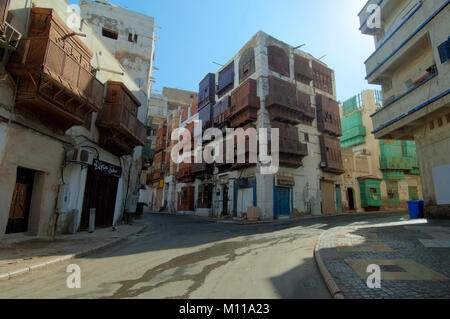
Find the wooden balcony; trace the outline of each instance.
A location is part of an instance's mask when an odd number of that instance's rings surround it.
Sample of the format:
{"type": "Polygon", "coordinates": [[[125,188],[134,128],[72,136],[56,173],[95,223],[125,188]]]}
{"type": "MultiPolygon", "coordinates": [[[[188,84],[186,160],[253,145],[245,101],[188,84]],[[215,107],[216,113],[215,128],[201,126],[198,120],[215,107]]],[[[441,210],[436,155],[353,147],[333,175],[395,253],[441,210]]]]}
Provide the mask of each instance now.
{"type": "Polygon", "coordinates": [[[213,171],[213,166],[212,164],[202,163],[193,163],[192,168],[192,174],[196,176],[197,178],[200,176],[212,175],[213,171]]]}
{"type": "Polygon", "coordinates": [[[284,166],[289,167],[297,168],[303,165],[302,162],[304,157],[308,156],[308,148],[306,144],[300,143],[299,132],[297,127],[279,122],[272,122],[271,124],[272,128],[279,128],[279,153],[280,165],[284,166]]]}
{"type": "Polygon", "coordinates": [[[260,107],[260,100],[257,96],[257,84],[256,80],[248,79],[236,89],[232,92],[231,97],[231,105],[230,114],[228,118],[231,122],[231,126],[235,128],[240,127],[253,122],[257,120],[257,114],[260,107]]]}
{"type": "Polygon", "coordinates": [[[168,127],[164,126],[160,128],[159,128],[156,133],[155,152],[159,152],[165,149],[166,145],[167,129],[167,128],[168,127]]]}
{"type": "Polygon", "coordinates": [[[340,144],[340,142],[338,138],[327,135],[323,134],[325,135],[320,136],[320,147],[322,159],[322,169],[326,172],[332,173],[337,175],[341,175],[345,172],[344,169],[340,144]]]}
{"type": "Polygon", "coordinates": [[[269,77],[269,94],[266,98],[266,106],[269,111],[271,121],[276,121],[295,125],[302,124],[311,125],[315,117],[315,111],[311,106],[311,98],[308,94],[298,91],[295,84],[273,77],[269,77]]]}
{"type": "Polygon", "coordinates": [[[333,136],[338,137],[342,136],[342,129],[338,102],[334,101],[334,100],[319,94],[316,95],[317,119],[317,125],[320,132],[328,134],[333,136]]]}
{"type": "Polygon", "coordinates": [[[25,115],[42,122],[52,127],[66,130],[75,125],[83,125],[90,114],[101,110],[104,96],[104,85],[95,78],[95,73],[92,69],[90,63],[92,53],[55,14],[53,10],[33,8],[31,17],[30,32],[30,37],[21,40],[17,49],[12,55],[7,69],[17,80],[16,84],[17,90],[16,107],[25,115]],[[37,32],[37,26],[45,29],[37,32]]]}
{"type": "Polygon", "coordinates": [[[115,154],[120,156],[132,154],[135,147],[146,145],[146,134],[147,130],[145,125],[137,119],[137,108],[140,104],[136,98],[131,98],[132,93],[128,91],[123,84],[116,82],[108,82],[108,92],[107,96],[111,95],[111,91],[115,91],[119,86],[122,96],[116,100],[111,100],[107,98],[107,101],[115,102],[117,103],[104,103],[103,110],[99,113],[96,125],[100,128],[100,144],[115,154]],[[134,104],[131,108],[127,101],[124,97],[126,95],[134,104]]]}
{"type": "Polygon", "coordinates": [[[178,171],[175,176],[179,183],[187,183],[195,181],[195,179],[194,175],[192,171],[193,165],[193,163],[185,163],[183,162],[179,164],[179,168],[178,171]]]}

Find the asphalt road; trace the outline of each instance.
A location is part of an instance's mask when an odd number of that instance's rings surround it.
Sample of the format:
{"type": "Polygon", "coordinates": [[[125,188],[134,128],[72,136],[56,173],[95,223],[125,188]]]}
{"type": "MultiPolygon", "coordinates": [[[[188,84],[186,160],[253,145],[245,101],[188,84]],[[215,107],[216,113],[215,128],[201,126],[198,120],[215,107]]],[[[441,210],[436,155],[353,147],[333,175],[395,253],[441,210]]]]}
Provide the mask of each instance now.
{"type": "Polygon", "coordinates": [[[313,255],[313,249],[321,233],[333,227],[388,220],[393,221],[405,216],[398,214],[380,214],[328,217],[254,225],[236,225],[212,223],[197,218],[166,215],[149,214],[144,217],[150,225],[144,232],[114,246],[84,257],[53,265],[7,281],[0,281],[0,298],[169,298],[270,299],[274,298],[309,299],[331,298],[317,268],[313,255]],[[81,289],[68,289],[66,282],[68,275],[66,269],[69,264],[78,264],[81,270],[81,289]]]}

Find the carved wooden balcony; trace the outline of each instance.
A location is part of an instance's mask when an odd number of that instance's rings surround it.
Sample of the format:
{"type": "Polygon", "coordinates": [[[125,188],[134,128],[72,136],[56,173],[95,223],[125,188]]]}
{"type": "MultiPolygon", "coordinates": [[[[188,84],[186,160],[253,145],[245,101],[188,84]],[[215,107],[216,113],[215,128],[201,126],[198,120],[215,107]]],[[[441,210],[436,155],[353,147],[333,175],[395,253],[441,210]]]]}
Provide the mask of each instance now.
{"type": "Polygon", "coordinates": [[[297,90],[296,85],[278,78],[270,77],[269,80],[269,94],[266,98],[266,107],[269,111],[271,121],[277,121],[295,125],[302,124],[311,125],[315,117],[315,110],[311,106],[311,98],[309,95],[297,90]]]}
{"type": "Polygon", "coordinates": [[[333,136],[338,137],[342,136],[342,131],[340,115],[339,110],[339,104],[334,100],[319,94],[316,94],[316,104],[318,117],[317,118],[317,124],[319,131],[333,136]]]}
{"type": "Polygon", "coordinates": [[[156,135],[155,150],[156,153],[161,151],[165,149],[166,145],[167,130],[167,126],[163,126],[156,131],[156,135]]]}
{"type": "Polygon", "coordinates": [[[120,156],[132,154],[135,147],[140,146],[144,146],[146,142],[146,127],[137,117],[137,109],[141,104],[134,96],[122,83],[109,81],[108,84],[108,93],[102,110],[99,114],[97,120],[97,125],[100,129],[100,144],[115,154],[120,156]]]}
{"type": "Polygon", "coordinates": [[[65,24],[55,13],[52,9],[32,8],[29,37],[21,40],[17,49],[12,55],[7,68],[10,73],[17,78],[17,93],[16,106],[24,114],[45,123],[49,126],[65,130],[75,125],[83,125],[90,114],[101,110],[104,93],[104,85],[96,79],[90,63],[93,54],[89,49],[65,24]]]}
{"type": "Polygon", "coordinates": [[[193,158],[191,159],[192,163],[185,163],[183,162],[179,164],[178,172],[177,172],[175,176],[179,183],[187,183],[195,181],[195,179],[194,175],[192,171],[193,166],[193,158]]]}
{"type": "Polygon", "coordinates": [[[335,174],[341,175],[345,172],[343,164],[342,157],[340,142],[338,138],[324,134],[324,135],[320,136],[320,146],[322,161],[321,167],[324,171],[335,174]]]}
{"type": "Polygon", "coordinates": [[[260,108],[260,100],[257,94],[257,84],[256,80],[248,79],[236,89],[232,92],[231,97],[231,108],[229,118],[232,127],[240,127],[245,125],[256,121],[259,108],[260,108]]]}
{"type": "Polygon", "coordinates": [[[302,162],[304,157],[308,156],[308,149],[307,144],[300,143],[298,128],[294,126],[278,122],[272,122],[271,124],[272,128],[279,128],[279,151],[280,165],[290,167],[297,168],[303,165],[302,162]]]}

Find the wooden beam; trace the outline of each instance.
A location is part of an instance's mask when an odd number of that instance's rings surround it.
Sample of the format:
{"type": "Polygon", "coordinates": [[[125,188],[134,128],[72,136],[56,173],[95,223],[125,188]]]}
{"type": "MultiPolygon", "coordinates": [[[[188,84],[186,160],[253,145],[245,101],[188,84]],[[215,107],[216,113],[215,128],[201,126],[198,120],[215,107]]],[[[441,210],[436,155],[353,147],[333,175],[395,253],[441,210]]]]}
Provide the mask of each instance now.
{"type": "Polygon", "coordinates": [[[38,88],[38,86],[36,81],[30,72],[28,72],[28,74],[34,85],[37,90],[38,88]]]}
{"type": "Polygon", "coordinates": [[[65,89],[63,87],[61,90],[56,93],[53,97],[54,99],[60,95],[65,89]]]}

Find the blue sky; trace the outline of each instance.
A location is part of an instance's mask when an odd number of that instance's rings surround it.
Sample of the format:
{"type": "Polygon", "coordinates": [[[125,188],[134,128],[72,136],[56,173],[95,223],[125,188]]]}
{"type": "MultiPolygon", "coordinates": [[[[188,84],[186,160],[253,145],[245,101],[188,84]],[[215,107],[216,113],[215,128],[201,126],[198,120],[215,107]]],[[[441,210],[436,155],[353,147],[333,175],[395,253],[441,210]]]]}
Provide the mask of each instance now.
{"type": "Polygon", "coordinates": [[[366,83],[364,62],[374,50],[373,38],[359,33],[359,20],[357,15],[368,0],[199,0],[110,0],[111,3],[155,17],[155,24],[161,26],[162,30],[156,29],[156,34],[161,38],[156,40],[155,66],[160,69],[154,72],[155,82],[153,88],[161,91],[164,86],[188,90],[197,91],[199,81],[209,72],[215,72],[221,67],[211,62],[226,63],[259,29],[291,45],[296,46],[307,43],[302,49],[317,57],[328,55],[322,60],[335,70],[338,100],[343,101],[368,88],[377,88],[366,83]]]}

